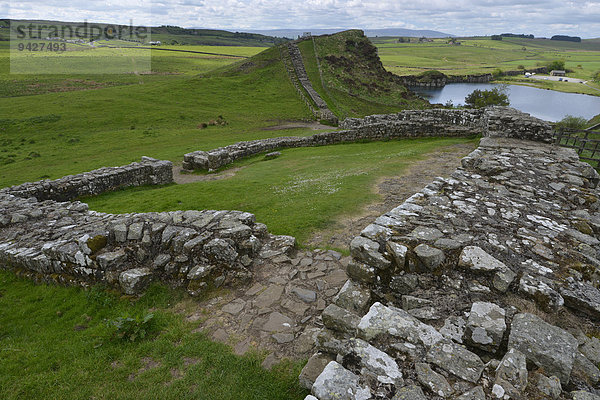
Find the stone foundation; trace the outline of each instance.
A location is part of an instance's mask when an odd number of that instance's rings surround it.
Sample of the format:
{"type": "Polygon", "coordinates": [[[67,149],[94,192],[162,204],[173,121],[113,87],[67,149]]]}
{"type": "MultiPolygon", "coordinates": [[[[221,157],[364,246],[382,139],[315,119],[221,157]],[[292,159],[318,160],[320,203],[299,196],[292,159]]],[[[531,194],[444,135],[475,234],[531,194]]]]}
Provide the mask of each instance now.
{"type": "Polygon", "coordinates": [[[287,236],[271,236],[264,225],[256,222],[253,214],[237,211],[180,211],[157,213],[140,213],[117,215],[89,211],[87,205],[78,201],[64,202],[55,200],[67,200],[130,186],[172,183],[172,162],[145,158],[142,162],[114,168],[105,168],[52,181],[39,181],[0,190],[0,267],[38,280],[86,286],[101,283],[119,287],[128,295],[142,292],[150,281],[158,280],[186,288],[193,296],[208,288],[245,280],[251,277],[251,266],[255,260],[289,253],[294,250],[295,239],[287,236]]]}
{"type": "Polygon", "coordinates": [[[97,195],[106,192],[133,186],[168,184],[173,182],[172,165],[171,161],[162,161],[147,157],[143,157],[141,162],[135,162],[125,166],[117,167],[107,167],[76,175],[66,176],[56,180],[45,180],[27,183],[0,190],[2,192],[25,198],[34,197],[38,200],[70,201],[80,197],[97,195]]]}

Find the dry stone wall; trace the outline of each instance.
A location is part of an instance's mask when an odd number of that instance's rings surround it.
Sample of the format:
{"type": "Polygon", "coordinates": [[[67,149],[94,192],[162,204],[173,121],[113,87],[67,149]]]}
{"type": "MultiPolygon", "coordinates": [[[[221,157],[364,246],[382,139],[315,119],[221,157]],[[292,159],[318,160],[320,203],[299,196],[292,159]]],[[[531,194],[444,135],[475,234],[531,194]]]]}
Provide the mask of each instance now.
{"type": "Polygon", "coordinates": [[[399,77],[403,85],[408,87],[430,88],[443,88],[446,84],[457,83],[487,83],[493,80],[492,74],[481,74],[477,75],[453,76],[447,76],[431,79],[424,79],[418,76],[413,75],[403,76],[399,77]]]}
{"type": "MultiPolygon", "coordinates": [[[[443,88],[446,84],[461,83],[487,83],[493,81],[494,78],[492,74],[478,74],[474,75],[450,76],[444,75],[434,79],[421,77],[417,75],[407,75],[399,77],[403,85],[410,87],[431,88],[443,88]]],[[[502,74],[508,76],[514,76],[523,75],[527,72],[532,73],[548,73],[546,66],[538,68],[519,70],[503,71],[502,74]]]]}
{"type": "Polygon", "coordinates": [[[485,136],[502,136],[545,141],[550,142],[552,137],[550,124],[509,107],[493,107],[486,109],[472,109],[456,110],[446,109],[408,110],[393,114],[367,116],[362,119],[348,118],[339,125],[345,130],[320,133],[306,137],[282,137],[242,142],[209,151],[195,151],[184,156],[183,168],[189,170],[216,170],[239,159],[284,148],[310,147],[354,142],[367,140],[372,141],[412,137],[441,136],[471,136],[481,134],[485,136]]]}
{"type": "Polygon", "coordinates": [[[106,168],[57,180],[29,183],[0,190],[0,268],[9,269],[37,280],[79,285],[103,283],[119,287],[127,294],[140,293],[152,280],[160,280],[176,286],[184,286],[193,296],[208,288],[244,280],[250,277],[252,264],[258,260],[288,253],[294,249],[296,239],[286,236],[271,236],[264,225],[256,222],[253,214],[237,211],[182,211],[117,215],[90,211],[85,203],[62,201],[128,186],[168,183],[172,181],[172,167],[170,162],[146,158],[140,163],[134,163],[124,167],[106,168]]]}
{"type": "Polygon", "coordinates": [[[479,148],[462,160],[462,166],[449,179],[438,178],[401,205],[376,219],[350,242],[352,261],[346,270],[351,278],[321,315],[325,328],[318,336],[319,353],[312,356],[300,379],[317,399],[455,399],[598,398],[600,340],[594,337],[600,318],[600,175],[589,165],[580,161],[574,151],[539,142],[499,137],[483,138],[479,148]]]}
{"type": "Polygon", "coordinates": [[[300,83],[317,106],[319,110],[320,118],[328,121],[333,124],[337,124],[338,120],[334,113],[329,109],[327,104],[316,91],[313,87],[311,82],[307,74],[301,52],[299,48],[295,42],[289,42],[287,45],[291,61],[300,83]]]}
{"type": "Polygon", "coordinates": [[[70,201],[83,196],[89,196],[132,186],[167,184],[173,182],[172,165],[170,161],[157,160],[149,157],[143,157],[141,162],[135,162],[125,166],[117,167],[107,167],[76,175],[66,176],[56,180],[46,180],[26,183],[0,191],[19,197],[34,197],[41,201],[45,200],[70,201]]]}

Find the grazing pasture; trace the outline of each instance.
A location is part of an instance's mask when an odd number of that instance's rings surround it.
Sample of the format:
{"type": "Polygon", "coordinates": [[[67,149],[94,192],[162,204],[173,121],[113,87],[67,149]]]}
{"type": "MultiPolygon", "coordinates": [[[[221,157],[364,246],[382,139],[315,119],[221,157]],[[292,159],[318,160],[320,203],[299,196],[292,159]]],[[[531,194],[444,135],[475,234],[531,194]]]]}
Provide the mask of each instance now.
{"type": "Polygon", "coordinates": [[[596,40],[584,40],[580,43],[556,41],[552,40],[505,37],[501,41],[493,40],[487,37],[456,38],[460,45],[449,44],[447,39],[435,39],[431,42],[416,43],[399,43],[397,38],[382,38],[370,38],[378,49],[378,54],[387,70],[399,75],[417,74],[430,70],[438,70],[447,75],[490,74],[497,74],[503,71],[514,71],[522,68],[531,69],[547,65],[555,60],[564,60],[566,68],[571,71],[566,75],[587,80],[589,86],[573,83],[531,80],[520,77],[500,77],[501,81],[528,85],[555,90],[600,95],[600,83],[592,81],[593,75],[600,70],[600,43],[596,40]]]}

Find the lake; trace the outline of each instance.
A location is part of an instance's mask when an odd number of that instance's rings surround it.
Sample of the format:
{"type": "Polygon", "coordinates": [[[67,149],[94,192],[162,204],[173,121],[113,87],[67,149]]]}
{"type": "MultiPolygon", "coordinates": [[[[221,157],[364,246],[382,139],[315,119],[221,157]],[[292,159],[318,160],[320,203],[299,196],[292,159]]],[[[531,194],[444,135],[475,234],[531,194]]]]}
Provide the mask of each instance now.
{"type": "MultiPolygon", "coordinates": [[[[511,107],[530,114],[535,117],[549,121],[558,121],[568,115],[590,119],[596,115],[600,114],[600,97],[587,95],[561,92],[516,85],[508,85],[508,93],[511,107]]],[[[436,89],[410,88],[425,97],[432,103],[445,103],[451,100],[454,105],[464,105],[464,100],[466,96],[476,89],[483,90],[488,90],[499,84],[485,83],[458,83],[446,85],[444,88],[436,89]]]]}

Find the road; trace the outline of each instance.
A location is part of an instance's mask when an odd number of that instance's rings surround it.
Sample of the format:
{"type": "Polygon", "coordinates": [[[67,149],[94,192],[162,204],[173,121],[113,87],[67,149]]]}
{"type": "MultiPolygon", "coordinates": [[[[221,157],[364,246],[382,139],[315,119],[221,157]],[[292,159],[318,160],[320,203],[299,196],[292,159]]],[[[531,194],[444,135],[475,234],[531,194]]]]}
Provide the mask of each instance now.
{"type": "Polygon", "coordinates": [[[550,76],[538,75],[532,75],[528,78],[532,79],[545,80],[560,81],[576,83],[586,83],[587,81],[582,79],[567,77],[550,76]]]}

